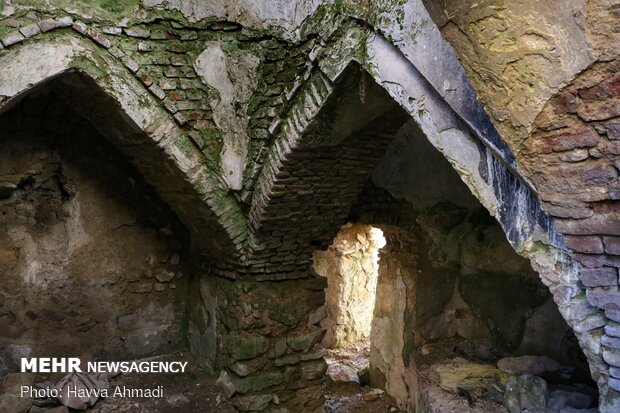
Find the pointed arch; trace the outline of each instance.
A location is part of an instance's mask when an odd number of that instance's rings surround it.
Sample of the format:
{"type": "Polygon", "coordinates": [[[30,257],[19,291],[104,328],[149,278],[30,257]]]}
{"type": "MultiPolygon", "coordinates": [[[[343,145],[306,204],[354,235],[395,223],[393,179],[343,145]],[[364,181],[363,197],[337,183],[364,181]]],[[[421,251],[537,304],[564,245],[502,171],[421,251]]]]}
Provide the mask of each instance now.
{"type": "Polygon", "coordinates": [[[294,272],[300,277],[307,277],[311,253],[318,248],[326,247],[338,230],[366,179],[381,158],[389,142],[408,117],[357,63],[347,67],[341,76],[333,82],[320,73],[316,74],[298,97],[277,138],[267,162],[259,178],[250,213],[251,232],[249,241],[248,260],[250,271],[262,274],[267,278],[288,277],[294,272]]]}
{"type": "MultiPolygon", "coordinates": [[[[382,111],[364,113],[363,104],[353,110],[367,120],[360,129],[369,135],[381,131],[383,141],[373,150],[379,155],[404,121],[394,115],[403,112],[417,123],[424,134],[449,162],[472,193],[500,224],[514,250],[529,259],[533,267],[550,291],[562,315],[576,334],[601,393],[601,407],[605,408],[605,397],[608,392],[609,366],[601,357],[600,344],[602,328],[607,322],[603,312],[586,299],[587,288],[580,281],[581,266],[565,247],[563,237],[555,228],[554,220],[543,210],[535,189],[526,176],[522,174],[511,151],[501,139],[485,113],[466,77],[456,75],[453,87],[466,89],[459,99],[445,99],[446,91],[437,90],[437,77],[429,81],[401,51],[382,36],[354,22],[318,54],[319,71],[314,74],[285,117],[268,161],[258,181],[250,216],[249,262],[256,265],[257,272],[273,273],[282,278],[300,277],[310,253],[309,245],[318,248],[327,243],[347,216],[339,212],[350,209],[352,198],[347,196],[347,190],[360,189],[362,184],[343,173],[327,179],[318,174],[320,182],[308,186],[309,191],[315,191],[321,185],[329,186],[331,209],[321,208],[321,203],[314,199],[307,199],[301,203],[314,212],[293,220],[286,212],[291,210],[287,205],[298,208],[293,199],[306,185],[300,185],[294,171],[306,157],[307,148],[323,148],[322,154],[315,152],[305,160],[312,167],[325,160],[324,170],[334,169],[349,148],[339,147],[333,159],[325,141],[326,137],[342,134],[333,118],[322,118],[323,113],[337,113],[345,107],[347,100],[333,91],[360,71],[351,71],[351,61],[358,62],[371,79],[365,80],[374,98],[386,93],[392,101],[381,104],[382,108],[395,117],[383,123],[384,127],[372,126],[382,111]],[[290,258],[296,266],[277,266],[290,258]]],[[[359,97],[359,89],[349,89],[344,95],[359,97]]],[[[449,65],[460,67],[453,54],[449,65]]],[[[361,174],[372,172],[371,161],[368,170],[359,169],[361,174]]]]}
{"type": "Polygon", "coordinates": [[[241,219],[236,202],[226,196],[219,183],[217,172],[208,169],[200,152],[173,119],[135,78],[106,51],[101,51],[87,40],[67,35],[35,43],[29,43],[6,50],[0,56],[0,66],[4,67],[0,75],[0,113],[8,110],[28,96],[50,90],[87,120],[122,153],[127,156],[191,231],[194,249],[205,252],[223,267],[238,261],[242,257],[240,235],[245,233],[245,220],[241,219]]]}

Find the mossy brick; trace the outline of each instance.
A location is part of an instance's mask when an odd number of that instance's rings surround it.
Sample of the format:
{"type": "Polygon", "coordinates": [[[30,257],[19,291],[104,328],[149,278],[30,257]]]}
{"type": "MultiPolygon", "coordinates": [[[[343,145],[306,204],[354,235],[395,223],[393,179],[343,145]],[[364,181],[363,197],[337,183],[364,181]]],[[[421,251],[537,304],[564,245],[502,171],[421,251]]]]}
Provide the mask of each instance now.
{"type": "Polygon", "coordinates": [[[150,30],[143,27],[137,26],[126,28],[122,31],[128,36],[137,38],[146,39],[150,37],[150,30]]]}
{"type": "Polygon", "coordinates": [[[185,32],[180,34],[180,40],[183,41],[187,41],[196,40],[198,37],[197,33],[193,32],[185,32]]]}
{"type": "Polygon", "coordinates": [[[232,381],[238,393],[245,394],[251,392],[260,391],[281,384],[283,381],[283,376],[281,372],[275,371],[271,372],[261,373],[240,378],[235,377],[232,381]]]}
{"type": "Polygon", "coordinates": [[[152,40],[166,40],[170,38],[168,35],[169,31],[161,29],[154,29],[153,31],[152,29],[149,38],[152,40]]]}
{"type": "Polygon", "coordinates": [[[321,328],[317,328],[317,330],[305,334],[299,335],[289,336],[287,340],[288,346],[292,349],[296,351],[300,351],[307,352],[311,347],[322,339],[325,334],[326,330],[321,328]]]}
{"type": "Polygon", "coordinates": [[[226,344],[230,356],[237,360],[246,360],[254,358],[266,352],[268,348],[268,342],[266,338],[261,336],[237,335],[228,335],[226,338],[226,344]]]}
{"type": "Polygon", "coordinates": [[[291,365],[296,364],[300,362],[300,355],[298,354],[293,353],[293,354],[284,355],[284,356],[276,358],[274,364],[279,367],[280,366],[291,365]]]}

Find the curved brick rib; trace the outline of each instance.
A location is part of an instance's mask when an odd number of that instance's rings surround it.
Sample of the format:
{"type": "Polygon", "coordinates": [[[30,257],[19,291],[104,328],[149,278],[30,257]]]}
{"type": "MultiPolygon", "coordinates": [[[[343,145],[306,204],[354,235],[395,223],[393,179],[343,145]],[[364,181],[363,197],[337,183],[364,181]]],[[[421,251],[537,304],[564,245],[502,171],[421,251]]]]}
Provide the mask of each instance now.
{"type": "Polygon", "coordinates": [[[262,274],[264,278],[278,279],[281,272],[287,276],[305,276],[312,252],[327,245],[346,218],[352,204],[366,179],[381,158],[389,142],[408,117],[382,89],[352,65],[334,86],[319,73],[315,75],[292,109],[260,178],[250,214],[251,233],[249,243],[249,256],[250,272],[262,274]],[[361,95],[358,87],[365,83],[365,89],[361,95]]]}
{"type": "MultiPolygon", "coordinates": [[[[42,73],[24,68],[23,75],[33,77],[25,89],[16,89],[0,107],[0,112],[7,110],[23,99],[38,93],[52,93],[73,108],[85,118],[123,153],[127,156],[159,194],[173,209],[193,234],[194,246],[214,257],[226,257],[229,261],[241,256],[241,240],[236,248],[233,242],[233,238],[245,236],[245,232],[225,223],[234,214],[234,210],[221,202],[216,214],[214,207],[216,192],[200,160],[200,156],[177,126],[174,121],[158,114],[160,110],[155,106],[145,107],[131,103],[148,101],[146,90],[141,96],[135,92],[143,90],[141,85],[128,83],[127,79],[103,80],[94,73],[90,73],[88,67],[79,69],[68,66],[58,74],[42,78],[42,73]],[[145,122],[140,127],[136,122],[141,120],[145,122]],[[204,233],[211,233],[211,237],[205,237],[204,233]],[[126,89],[117,90],[120,84],[126,89]],[[135,112],[128,114],[127,107],[135,112]]],[[[8,59],[11,55],[0,56],[0,65],[8,59]]],[[[0,87],[7,89],[1,78],[0,87]]]]}

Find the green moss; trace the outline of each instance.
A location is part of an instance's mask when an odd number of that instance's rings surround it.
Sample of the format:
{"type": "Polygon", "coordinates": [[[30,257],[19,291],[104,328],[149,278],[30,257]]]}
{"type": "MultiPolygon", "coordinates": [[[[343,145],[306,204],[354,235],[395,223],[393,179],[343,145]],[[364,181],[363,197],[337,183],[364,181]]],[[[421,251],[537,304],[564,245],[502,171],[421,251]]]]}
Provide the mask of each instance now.
{"type": "Polygon", "coordinates": [[[203,132],[206,141],[217,141],[221,136],[220,132],[218,129],[212,128],[208,128],[210,129],[205,129],[203,132]]]}
{"type": "Polygon", "coordinates": [[[107,77],[107,73],[100,69],[93,61],[88,58],[84,56],[78,56],[71,61],[71,67],[80,69],[86,73],[94,79],[98,80],[107,77]]]}
{"type": "Polygon", "coordinates": [[[131,9],[135,2],[132,0],[100,0],[100,7],[103,9],[113,13],[120,13],[127,10],[131,9]]]}
{"type": "Polygon", "coordinates": [[[252,112],[253,111],[259,107],[268,100],[262,93],[254,93],[248,102],[248,111],[252,112]]]}
{"type": "Polygon", "coordinates": [[[539,252],[548,253],[550,252],[550,246],[539,241],[536,241],[532,243],[532,244],[527,250],[527,252],[534,254],[539,252]]]}
{"type": "Polygon", "coordinates": [[[586,292],[585,290],[581,290],[572,300],[574,301],[585,300],[587,299],[586,292]]]}
{"type": "Polygon", "coordinates": [[[183,135],[178,136],[180,137],[175,141],[175,145],[177,149],[181,151],[184,155],[190,156],[196,149],[196,148],[192,141],[183,134],[183,135]]]}
{"type": "MultiPolygon", "coordinates": [[[[49,10],[77,11],[78,14],[85,16],[92,16],[96,20],[103,20],[118,21],[119,17],[133,17],[137,11],[140,4],[140,0],[49,0],[50,5],[49,10]]],[[[41,0],[16,0],[13,4],[36,8],[41,8],[41,0]]]]}
{"type": "Polygon", "coordinates": [[[68,2],[71,4],[81,3],[85,7],[91,8],[94,6],[100,8],[100,9],[116,15],[131,15],[135,13],[140,3],[138,0],[81,0],[77,1],[71,0],[68,2]]]}
{"type": "Polygon", "coordinates": [[[140,97],[138,102],[140,107],[147,109],[151,107],[152,105],[148,98],[145,96],[141,96],[143,97],[140,97]]]}
{"type": "Polygon", "coordinates": [[[316,11],[313,17],[313,20],[319,21],[323,21],[327,17],[328,11],[329,10],[327,6],[323,4],[316,10],[316,11]]]}
{"type": "Polygon", "coordinates": [[[492,0],[490,7],[496,10],[502,10],[506,8],[504,0],[492,0]]]}
{"type": "Polygon", "coordinates": [[[8,27],[1,24],[0,25],[0,37],[3,37],[11,31],[11,28],[8,27]]]}

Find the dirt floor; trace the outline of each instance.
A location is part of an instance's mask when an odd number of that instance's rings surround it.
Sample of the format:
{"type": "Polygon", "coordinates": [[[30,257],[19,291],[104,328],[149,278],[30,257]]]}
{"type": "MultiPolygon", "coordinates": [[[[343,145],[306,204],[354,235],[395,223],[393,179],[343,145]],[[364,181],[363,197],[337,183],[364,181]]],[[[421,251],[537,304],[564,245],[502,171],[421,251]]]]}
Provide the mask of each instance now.
{"type": "MultiPolygon", "coordinates": [[[[135,413],[204,413],[208,412],[227,413],[237,412],[215,384],[216,377],[211,376],[195,371],[189,374],[174,376],[168,376],[164,382],[159,375],[148,381],[148,375],[122,375],[110,380],[110,386],[125,385],[129,387],[154,387],[164,384],[167,396],[163,399],[114,399],[110,398],[101,401],[88,412],[99,413],[126,412],[135,413]]],[[[354,388],[331,383],[326,386],[326,395],[325,413],[332,413],[384,413],[388,412],[394,413],[398,411],[391,407],[385,397],[370,394],[372,389],[366,386],[354,388]],[[364,396],[373,398],[373,400],[364,400],[364,396]]]]}
{"type": "MultiPolygon", "coordinates": [[[[330,350],[326,359],[329,367],[327,385],[325,413],[354,412],[383,413],[387,412],[394,413],[400,412],[384,393],[377,396],[378,389],[373,389],[364,384],[364,378],[361,385],[353,381],[352,373],[360,373],[367,369],[369,364],[369,348],[368,343],[354,343],[343,349],[330,350]],[[373,400],[368,400],[370,395],[373,400]]],[[[424,355],[419,362],[418,370],[420,386],[423,390],[423,404],[420,408],[420,413],[459,413],[463,412],[480,413],[502,413],[507,411],[502,404],[502,393],[497,394],[497,401],[486,400],[472,395],[474,400],[470,401],[463,395],[456,395],[441,388],[439,384],[439,376],[435,369],[440,366],[448,366],[453,367],[469,361],[458,356],[454,352],[455,342],[448,340],[427,348],[424,355]]]]}
{"type": "Polygon", "coordinates": [[[369,350],[370,344],[367,340],[349,344],[346,348],[328,350],[326,360],[328,367],[326,386],[326,394],[325,413],[343,413],[363,412],[374,413],[399,412],[381,390],[368,387],[369,350]]]}
{"type": "Polygon", "coordinates": [[[364,395],[367,395],[371,389],[367,387],[358,390],[343,388],[335,388],[328,386],[326,394],[325,413],[363,413],[384,413],[389,412],[394,413],[399,411],[395,407],[391,406],[385,397],[381,396],[374,400],[368,401],[364,400],[364,395]]]}
{"type": "Polygon", "coordinates": [[[130,388],[155,388],[163,384],[165,391],[165,397],[149,399],[115,398],[109,398],[100,401],[88,412],[97,413],[118,413],[122,412],[137,413],[203,413],[207,412],[230,413],[237,412],[215,384],[216,378],[194,369],[189,374],[169,375],[153,375],[139,374],[120,375],[110,381],[110,388],[117,386],[126,386],[130,388]]]}

